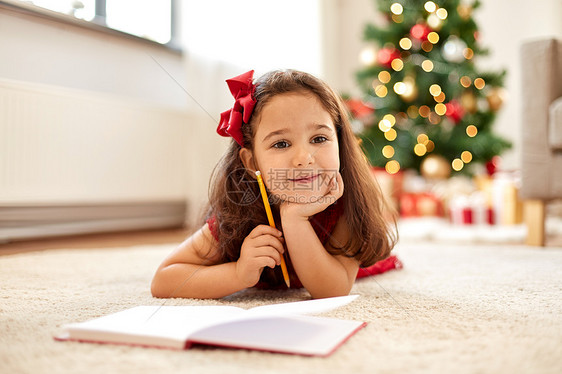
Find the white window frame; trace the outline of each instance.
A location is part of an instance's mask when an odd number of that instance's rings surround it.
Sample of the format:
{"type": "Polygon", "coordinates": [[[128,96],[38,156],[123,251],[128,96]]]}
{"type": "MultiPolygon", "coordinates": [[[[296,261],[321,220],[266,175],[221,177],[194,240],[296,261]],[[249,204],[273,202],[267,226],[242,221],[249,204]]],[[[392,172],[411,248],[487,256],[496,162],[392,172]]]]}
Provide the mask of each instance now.
{"type": "Polygon", "coordinates": [[[47,9],[19,0],[0,0],[0,12],[2,8],[17,11],[22,13],[52,20],[85,28],[92,30],[125,38],[162,47],[180,53],[182,52],[179,40],[179,30],[178,26],[179,22],[178,15],[179,5],[179,0],[171,0],[171,40],[165,44],[108,27],[106,23],[106,15],[105,10],[106,0],[95,0],[96,16],[90,21],[79,19],[66,14],[61,13],[47,9]]]}

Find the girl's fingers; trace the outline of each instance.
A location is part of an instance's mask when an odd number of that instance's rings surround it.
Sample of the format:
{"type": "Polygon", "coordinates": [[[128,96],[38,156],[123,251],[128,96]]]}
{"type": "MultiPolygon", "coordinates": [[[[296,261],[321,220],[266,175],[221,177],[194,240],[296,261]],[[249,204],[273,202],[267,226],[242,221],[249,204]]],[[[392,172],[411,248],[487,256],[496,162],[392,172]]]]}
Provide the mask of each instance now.
{"type": "Polygon", "coordinates": [[[261,256],[255,257],[253,262],[255,267],[260,269],[266,267],[268,267],[273,268],[279,264],[278,260],[271,256],[263,255],[261,256]]]}
{"type": "Polygon", "coordinates": [[[282,243],[281,238],[274,237],[270,235],[263,235],[253,240],[255,241],[254,242],[255,247],[264,247],[268,246],[273,248],[277,250],[277,252],[282,253],[284,253],[285,250],[283,246],[283,241],[282,243]]]}
{"type": "Polygon", "coordinates": [[[328,190],[324,196],[324,197],[333,196],[337,198],[341,197],[343,193],[343,180],[340,173],[338,171],[331,179],[328,188],[328,190]]]}
{"type": "Polygon", "coordinates": [[[282,232],[277,229],[267,225],[257,225],[251,232],[248,236],[250,239],[254,239],[260,237],[260,236],[269,234],[270,235],[278,238],[282,237],[282,232]]]}
{"type": "Polygon", "coordinates": [[[344,187],[343,179],[340,172],[338,171],[336,175],[336,182],[339,193],[340,191],[340,197],[342,193],[343,195],[344,187]]]}
{"type": "Polygon", "coordinates": [[[267,257],[271,258],[275,261],[275,265],[280,265],[281,261],[281,256],[282,256],[278,251],[277,249],[270,247],[266,248],[264,248],[264,255],[267,257]]]}
{"type": "Polygon", "coordinates": [[[329,192],[334,196],[341,197],[341,196],[343,192],[343,180],[340,173],[338,171],[337,173],[333,179],[333,187],[331,191],[329,192]]]}
{"type": "Polygon", "coordinates": [[[268,266],[273,267],[281,263],[281,254],[274,248],[268,246],[264,247],[260,247],[256,248],[258,252],[254,254],[254,260],[259,267],[268,266]],[[265,262],[268,265],[264,265],[265,262]]]}

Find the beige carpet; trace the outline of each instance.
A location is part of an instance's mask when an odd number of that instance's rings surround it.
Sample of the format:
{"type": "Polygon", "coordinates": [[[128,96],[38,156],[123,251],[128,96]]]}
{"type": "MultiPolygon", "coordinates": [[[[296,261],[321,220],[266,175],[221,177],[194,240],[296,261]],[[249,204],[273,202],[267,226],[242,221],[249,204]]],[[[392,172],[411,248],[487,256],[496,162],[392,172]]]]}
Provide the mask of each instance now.
{"type": "MultiPolygon", "coordinates": [[[[107,249],[63,249],[0,257],[0,373],[227,373],[418,373],[560,373],[562,368],[562,248],[537,249],[514,246],[453,245],[424,243],[401,243],[395,251],[404,263],[405,268],[357,282],[352,292],[361,295],[354,303],[325,315],[333,317],[363,320],[370,323],[329,358],[312,358],[239,350],[202,347],[180,351],[54,341],[52,337],[64,323],[81,321],[141,304],[152,305],[162,303],[149,295],[149,283],[154,269],[173,246],[168,245],[107,249]]],[[[179,299],[169,301],[166,305],[192,305],[226,304],[247,307],[269,303],[307,299],[305,291],[278,292],[249,290],[218,301],[179,299]]]]}

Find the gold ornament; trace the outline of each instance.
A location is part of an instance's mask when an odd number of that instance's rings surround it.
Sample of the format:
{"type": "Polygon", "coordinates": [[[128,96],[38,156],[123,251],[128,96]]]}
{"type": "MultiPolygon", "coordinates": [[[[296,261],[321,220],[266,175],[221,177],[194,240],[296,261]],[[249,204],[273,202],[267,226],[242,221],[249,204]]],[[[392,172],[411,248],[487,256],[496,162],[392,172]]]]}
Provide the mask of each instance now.
{"type": "Polygon", "coordinates": [[[457,7],[457,11],[459,15],[462,19],[466,21],[467,20],[471,17],[472,13],[472,7],[468,5],[461,4],[457,7]]]}
{"type": "Polygon", "coordinates": [[[462,106],[465,110],[466,111],[470,113],[475,113],[477,110],[477,101],[475,96],[471,91],[467,90],[461,96],[460,101],[462,106]]]}
{"type": "Polygon", "coordinates": [[[496,87],[496,88],[491,89],[486,98],[490,109],[495,112],[499,110],[502,106],[503,103],[505,99],[505,91],[501,88],[496,87]]]}
{"type": "Polygon", "coordinates": [[[428,155],[423,161],[420,168],[421,174],[424,177],[428,179],[445,179],[449,177],[451,173],[451,164],[444,157],[437,155],[428,155]]]}

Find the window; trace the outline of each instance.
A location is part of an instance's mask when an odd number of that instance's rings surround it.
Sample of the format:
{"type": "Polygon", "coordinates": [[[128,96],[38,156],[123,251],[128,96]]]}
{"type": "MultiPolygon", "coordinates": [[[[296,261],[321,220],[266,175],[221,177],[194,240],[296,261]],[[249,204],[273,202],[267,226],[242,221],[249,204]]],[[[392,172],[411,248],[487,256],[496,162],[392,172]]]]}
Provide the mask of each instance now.
{"type": "Polygon", "coordinates": [[[254,68],[259,73],[280,68],[293,68],[320,75],[322,71],[321,28],[321,0],[293,0],[273,1],[251,0],[190,1],[183,17],[183,32],[182,39],[186,48],[192,53],[212,60],[225,61],[232,65],[254,68]]]}
{"type": "Polygon", "coordinates": [[[18,2],[32,5],[103,26],[162,44],[171,44],[174,38],[173,31],[173,16],[174,0],[28,0],[18,2]]]}
{"type": "MultiPolygon", "coordinates": [[[[106,23],[108,27],[115,29],[164,44],[170,42],[172,29],[171,22],[171,0],[105,0],[106,4],[106,23]]],[[[99,3],[103,2],[98,0],[99,3]]]]}
{"type": "Polygon", "coordinates": [[[95,16],[95,0],[84,0],[80,1],[68,0],[35,0],[31,1],[23,1],[31,4],[60,13],[70,15],[76,18],[92,21],[95,16]]]}

